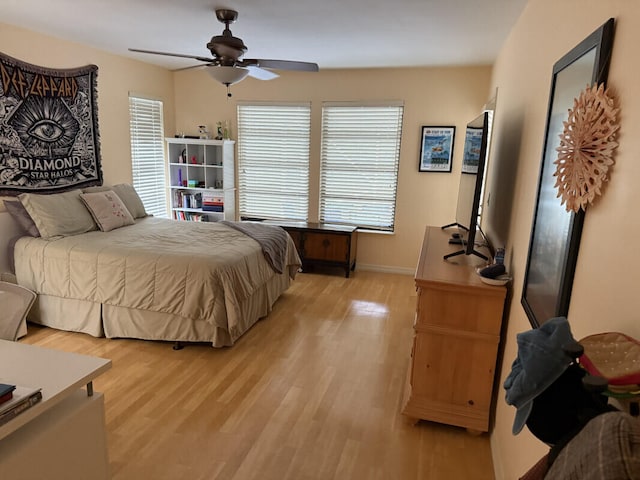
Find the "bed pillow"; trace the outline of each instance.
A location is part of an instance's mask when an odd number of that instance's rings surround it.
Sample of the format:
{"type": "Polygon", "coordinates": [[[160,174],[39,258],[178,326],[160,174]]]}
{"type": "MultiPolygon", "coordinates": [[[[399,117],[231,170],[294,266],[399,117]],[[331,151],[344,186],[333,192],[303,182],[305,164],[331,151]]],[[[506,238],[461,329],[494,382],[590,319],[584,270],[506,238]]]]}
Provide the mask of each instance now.
{"type": "Polygon", "coordinates": [[[21,202],[16,200],[14,201],[5,200],[4,205],[7,211],[22,228],[26,233],[33,237],[40,237],[40,233],[37,228],[33,220],[21,202]]]}
{"type": "Polygon", "coordinates": [[[131,214],[134,219],[146,217],[147,215],[145,208],[142,201],[133,186],[129,184],[117,184],[112,187],[112,190],[119,196],[131,214]]]}
{"type": "Polygon", "coordinates": [[[101,191],[103,192],[84,193],[79,196],[84,203],[94,219],[101,231],[106,232],[128,225],[135,224],[134,220],[130,212],[117,194],[113,191],[101,191]]]}
{"type": "Polygon", "coordinates": [[[139,196],[132,185],[128,184],[118,184],[113,186],[108,186],[104,185],[102,186],[88,187],[82,190],[85,193],[92,193],[108,191],[110,190],[116,193],[120,198],[131,214],[134,219],[146,217],[148,215],[139,196]]]}
{"type": "Polygon", "coordinates": [[[20,194],[18,198],[34,222],[41,236],[46,239],[58,236],[68,236],[83,233],[98,229],[91,215],[80,199],[81,190],[73,190],[67,192],[49,195],[28,193],[20,194]]]}

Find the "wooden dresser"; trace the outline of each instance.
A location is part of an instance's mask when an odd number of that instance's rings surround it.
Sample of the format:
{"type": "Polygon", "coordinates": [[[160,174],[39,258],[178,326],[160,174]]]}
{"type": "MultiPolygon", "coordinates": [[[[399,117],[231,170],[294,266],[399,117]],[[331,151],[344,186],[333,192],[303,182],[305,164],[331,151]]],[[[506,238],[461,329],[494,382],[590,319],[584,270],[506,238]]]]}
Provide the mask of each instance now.
{"type": "Polygon", "coordinates": [[[484,432],[488,431],[502,318],[507,289],[503,286],[491,286],[482,282],[476,272],[476,268],[486,263],[476,256],[461,255],[443,261],[443,255],[459,249],[459,245],[449,245],[450,232],[437,227],[427,227],[415,277],[418,296],[415,320],[413,345],[401,412],[415,420],[422,419],[464,427],[472,431],[484,432]]]}

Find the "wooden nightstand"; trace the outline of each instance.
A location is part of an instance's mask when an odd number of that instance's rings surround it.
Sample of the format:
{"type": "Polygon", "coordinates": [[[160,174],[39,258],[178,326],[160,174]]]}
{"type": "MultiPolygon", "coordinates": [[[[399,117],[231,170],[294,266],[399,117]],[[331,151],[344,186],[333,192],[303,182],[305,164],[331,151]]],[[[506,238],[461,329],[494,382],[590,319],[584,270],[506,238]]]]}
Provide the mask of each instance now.
{"type": "Polygon", "coordinates": [[[338,267],[344,269],[345,277],[349,277],[351,271],[355,270],[356,262],[357,240],[357,227],[352,226],[303,222],[288,222],[268,221],[267,223],[279,225],[287,231],[292,238],[295,244],[302,261],[302,267],[303,271],[316,266],[338,267]]]}

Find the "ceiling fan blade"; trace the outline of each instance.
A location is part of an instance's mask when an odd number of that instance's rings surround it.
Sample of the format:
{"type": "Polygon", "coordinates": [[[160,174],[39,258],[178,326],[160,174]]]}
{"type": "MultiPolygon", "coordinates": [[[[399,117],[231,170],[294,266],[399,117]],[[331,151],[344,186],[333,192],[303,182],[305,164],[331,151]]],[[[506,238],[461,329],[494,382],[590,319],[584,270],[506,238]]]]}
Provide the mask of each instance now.
{"type": "Polygon", "coordinates": [[[239,62],[242,66],[254,66],[262,68],[281,70],[308,71],[309,72],[318,72],[319,69],[317,63],[294,61],[264,59],[246,59],[239,62]]]}
{"type": "Polygon", "coordinates": [[[248,75],[254,78],[261,80],[271,80],[280,76],[276,73],[256,66],[251,65],[246,67],[249,71],[248,75]]]}
{"type": "Polygon", "coordinates": [[[129,48],[128,50],[132,52],[151,54],[169,56],[194,59],[205,62],[211,63],[217,61],[213,58],[210,58],[192,55],[171,53],[163,52],[138,49],[129,48]]]}

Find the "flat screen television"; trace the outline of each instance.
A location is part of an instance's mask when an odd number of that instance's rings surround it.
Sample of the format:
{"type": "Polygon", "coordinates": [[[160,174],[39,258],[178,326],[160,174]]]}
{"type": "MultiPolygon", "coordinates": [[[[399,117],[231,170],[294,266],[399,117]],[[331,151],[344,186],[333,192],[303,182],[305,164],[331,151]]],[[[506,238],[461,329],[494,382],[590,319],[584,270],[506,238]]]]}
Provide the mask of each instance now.
{"type": "Polygon", "coordinates": [[[475,249],[476,235],[477,230],[482,234],[478,221],[487,153],[489,133],[489,113],[485,112],[467,124],[464,143],[462,169],[458,194],[455,222],[441,228],[457,227],[462,249],[444,256],[445,259],[459,255],[475,255],[487,260],[486,256],[475,249]]]}

